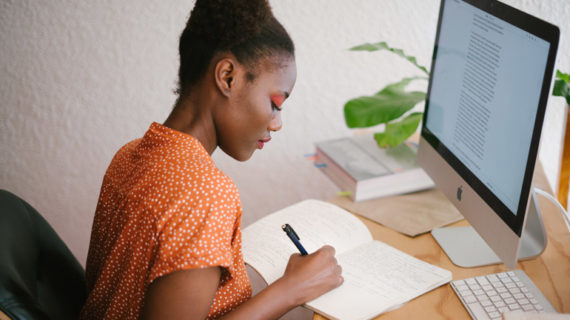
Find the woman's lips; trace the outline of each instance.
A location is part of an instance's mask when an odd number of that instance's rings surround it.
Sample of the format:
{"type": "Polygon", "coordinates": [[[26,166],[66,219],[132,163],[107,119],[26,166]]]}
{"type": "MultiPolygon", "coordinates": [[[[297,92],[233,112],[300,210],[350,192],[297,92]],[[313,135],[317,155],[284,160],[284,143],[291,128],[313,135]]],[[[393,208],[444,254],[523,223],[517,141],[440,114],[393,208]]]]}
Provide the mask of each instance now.
{"type": "Polygon", "coordinates": [[[265,143],[267,143],[272,139],[270,138],[266,138],[268,139],[259,140],[257,141],[257,145],[258,149],[262,149],[265,143]]]}

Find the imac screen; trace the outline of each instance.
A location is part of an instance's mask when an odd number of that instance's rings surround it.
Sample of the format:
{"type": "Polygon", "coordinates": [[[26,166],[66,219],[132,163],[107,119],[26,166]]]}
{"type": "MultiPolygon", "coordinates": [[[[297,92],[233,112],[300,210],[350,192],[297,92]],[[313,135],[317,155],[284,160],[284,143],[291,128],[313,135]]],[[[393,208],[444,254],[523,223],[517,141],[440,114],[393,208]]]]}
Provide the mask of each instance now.
{"type": "Polygon", "coordinates": [[[544,93],[545,72],[551,48],[549,42],[519,27],[464,1],[447,0],[442,13],[432,68],[429,93],[426,103],[425,127],[430,137],[429,141],[453,167],[511,227],[519,234],[522,220],[516,218],[526,207],[541,126],[543,118],[538,119],[540,100],[544,93]]]}

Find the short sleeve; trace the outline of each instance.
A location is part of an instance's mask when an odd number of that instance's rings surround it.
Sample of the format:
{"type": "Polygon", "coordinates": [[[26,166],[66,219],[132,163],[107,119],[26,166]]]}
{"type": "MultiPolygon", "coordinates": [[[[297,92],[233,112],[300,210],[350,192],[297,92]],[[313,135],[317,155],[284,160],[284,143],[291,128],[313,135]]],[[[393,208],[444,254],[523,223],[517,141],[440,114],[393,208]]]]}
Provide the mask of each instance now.
{"type": "MultiPolygon", "coordinates": [[[[165,222],[159,228],[157,235],[157,245],[155,259],[152,264],[149,279],[149,283],[164,275],[181,270],[218,266],[228,269],[232,266],[234,258],[232,248],[232,243],[234,235],[234,228],[237,216],[237,210],[235,206],[220,200],[214,201],[210,198],[201,201],[187,211],[182,210],[168,216],[165,222]]],[[[219,193],[216,197],[223,198],[219,193]]]]}

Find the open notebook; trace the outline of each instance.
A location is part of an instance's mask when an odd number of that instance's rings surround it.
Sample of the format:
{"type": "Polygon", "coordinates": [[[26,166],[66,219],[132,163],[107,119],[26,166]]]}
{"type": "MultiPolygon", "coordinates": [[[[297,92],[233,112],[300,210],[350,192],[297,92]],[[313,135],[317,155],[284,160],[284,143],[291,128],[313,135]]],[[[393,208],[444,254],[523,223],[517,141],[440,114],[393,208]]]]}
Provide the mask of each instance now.
{"type": "Polygon", "coordinates": [[[392,309],[451,280],[451,272],[419,260],[380,241],[375,241],[366,226],[356,217],[347,211],[333,204],[317,200],[305,200],[264,217],[243,230],[243,250],[245,262],[258,272],[269,285],[282,276],[290,255],[299,251],[281,229],[282,224],[288,223],[293,226],[302,243],[310,254],[325,244],[332,245],[337,251],[336,257],[343,269],[344,283],[339,287],[310,302],[306,303],[305,307],[333,319],[367,319],[392,309]]]}

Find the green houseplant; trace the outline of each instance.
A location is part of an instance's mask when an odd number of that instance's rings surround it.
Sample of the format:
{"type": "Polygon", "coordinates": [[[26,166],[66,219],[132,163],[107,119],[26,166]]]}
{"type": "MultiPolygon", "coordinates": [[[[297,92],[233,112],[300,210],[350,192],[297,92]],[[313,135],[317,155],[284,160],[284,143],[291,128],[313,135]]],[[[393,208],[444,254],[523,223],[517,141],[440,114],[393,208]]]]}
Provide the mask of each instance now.
{"type": "Polygon", "coordinates": [[[388,85],[375,94],[367,96],[362,96],[349,100],[344,107],[344,114],[346,125],[350,128],[366,128],[385,123],[385,128],[383,132],[374,133],[374,138],[380,147],[386,147],[395,146],[405,141],[415,132],[423,116],[423,112],[414,112],[404,115],[418,103],[425,100],[426,93],[418,91],[405,91],[410,82],[417,80],[429,80],[429,70],[417,62],[416,58],[405,54],[403,50],[390,47],[385,41],[378,43],[366,43],[349,49],[353,51],[366,51],[370,52],[384,50],[389,51],[403,58],[417,67],[420,72],[420,76],[409,77],[388,85]]]}
{"type": "MultiPolygon", "coordinates": [[[[374,133],[374,138],[380,147],[388,147],[395,146],[405,141],[416,131],[424,112],[414,112],[407,114],[417,103],[425,100],[426,93],[417,91],[405,91],[407,85],[413,80],[429,80],[429,72],[427,68],[417,63],[416,58],[405,54],[403,50],[390,47],[385,41],[377,43],[366,43],[349,49],[353,51],[366,51],[370,52],[384,50],[389,51],[407,60],[420,70],[420,76],[409,77],[388,85],[373,95],[357,97],[348,101],[344,107],[344,114],[346,125],[350,128],[366,128],[385,123],[385,128],[383,132],[374,133]]],[[[557,70],[553,95],[565,97],[567,103],[570,104],[570,96],[568,84],[570,80],[570,76],[557,70]]]]}

